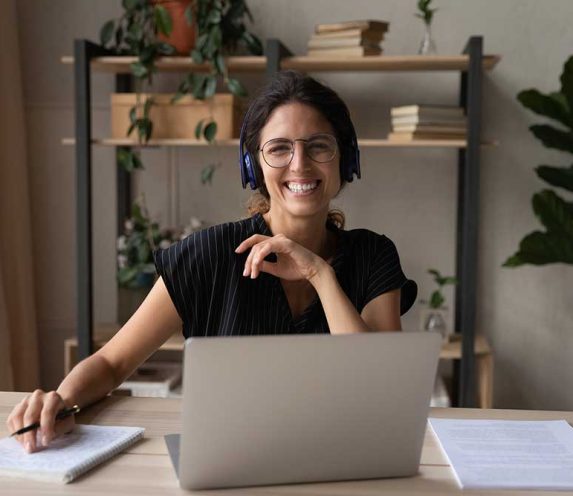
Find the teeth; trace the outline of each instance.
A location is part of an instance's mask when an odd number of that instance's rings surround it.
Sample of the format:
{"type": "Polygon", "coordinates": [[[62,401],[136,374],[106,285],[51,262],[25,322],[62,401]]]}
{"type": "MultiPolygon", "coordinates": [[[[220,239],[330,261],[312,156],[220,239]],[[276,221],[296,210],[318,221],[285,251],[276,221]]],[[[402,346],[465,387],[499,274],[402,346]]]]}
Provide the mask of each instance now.
{"type": "Polygon", "coordinates": [[[318,184],[318,182],[315,182],[311,183],[306,183],[302,184],[298,183],[287,183],[287,187],[293,192],[300,192],[312,190],[316,188],[318,184]]]}

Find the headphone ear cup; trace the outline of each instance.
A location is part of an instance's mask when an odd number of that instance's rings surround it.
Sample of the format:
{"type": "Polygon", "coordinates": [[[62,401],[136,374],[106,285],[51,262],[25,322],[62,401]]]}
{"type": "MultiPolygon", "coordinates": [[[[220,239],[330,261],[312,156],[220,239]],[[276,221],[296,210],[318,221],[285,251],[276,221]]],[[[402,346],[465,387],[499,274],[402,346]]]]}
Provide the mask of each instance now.
{"type": "Polygon", "coordinates": [[[249,152],[246,152],[244,156],[245,177],[251,188],[253,190],[257,189],[257,182],[254,164],[249,152]]]}

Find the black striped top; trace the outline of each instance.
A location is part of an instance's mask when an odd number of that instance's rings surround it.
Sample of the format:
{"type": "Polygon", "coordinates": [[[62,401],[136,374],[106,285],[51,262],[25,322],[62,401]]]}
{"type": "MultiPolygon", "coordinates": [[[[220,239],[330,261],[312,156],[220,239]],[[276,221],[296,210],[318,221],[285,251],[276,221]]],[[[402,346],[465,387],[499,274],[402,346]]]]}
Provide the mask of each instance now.
{"type": "MultiPolygon", "coordinates": [[[[279,278],[263,272],[255,279],[241,275],[248,253],[237,254],[233,251],[244,240],[254,234],[273,236],[262,215],[257,215],[237,222],[217,225],[195,233],[163,250],[157,250],[154,255],[157,272],[163,279],[173,302],[183,322],[184,337],[199,336],[309,333],[329,333],[329,327],[319,297],[297,318],[293,318],[279,278]]],[[[365,229],[341,230],[329,223],[328,227],[337,233],[336,251],[332,265],[339,283],[359,313],[372,298],[401,287],[401,314],[405,313],[414,303],[417,293],[417,284],[404,276],[394,243],[386,237],[365,229]]]]}

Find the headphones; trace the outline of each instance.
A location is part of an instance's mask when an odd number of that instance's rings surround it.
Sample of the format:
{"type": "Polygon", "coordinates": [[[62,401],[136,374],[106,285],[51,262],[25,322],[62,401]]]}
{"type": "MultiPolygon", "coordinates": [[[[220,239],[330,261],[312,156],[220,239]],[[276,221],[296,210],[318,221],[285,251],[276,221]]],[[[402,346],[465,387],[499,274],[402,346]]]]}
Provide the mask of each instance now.
{"type": "MultiPolygon", "coordinates": [[[[353,124],[349,119],[351,133],[349,145],[345,146],[344,148],[340,148],[340,177],[347,182],[352,182],[354,174],[359,178],[361,177],[360,168],[360,152],[358,146],[356,134],[353,124]]],[[[239,163],[241,174],[242,185],[245,190],[247,182],[254,191],[259,187],[256,176],[256,160],[245,147],[245,132],[251,109],[250,107],[246,114],[240,131],[239,148],[239,163]]]]}

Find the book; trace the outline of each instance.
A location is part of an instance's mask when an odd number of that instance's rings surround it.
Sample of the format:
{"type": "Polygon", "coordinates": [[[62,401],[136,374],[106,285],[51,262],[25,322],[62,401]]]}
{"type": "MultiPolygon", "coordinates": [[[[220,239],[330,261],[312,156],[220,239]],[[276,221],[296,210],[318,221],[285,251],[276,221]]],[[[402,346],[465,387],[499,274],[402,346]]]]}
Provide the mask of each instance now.
{"type": "Polygon", "coordinates": [[[531,489],[552,491],[559,490],[573,490],[573,430],[566,420],[531,421],[521,420],[446,419],[428,418],[429,422],[443,452],[452,468],[459,485],[462,489],[531,489]]]}
{"type": "Polygon", "coordinates": [[[376,55],[380,55],[382,51],[381,47],[359,46],[357,47],[333,48],[310,49],[306,52],[308,56],[317,57],[336,57],[341,58],[346,56],[351,57],[356,57],[376,55]]]}
{"type": "Polygon", "coordinates": [[[371,46],[375,47],[379,46],[379,42],[373,42],[357,37],[353,37],[349,38],[328,38],[324,39],[316,38],[311,38],[306,46],[311,49],[316,48],[332,48],[343,47],[366,46],[371,46]]]}
{"type": "Polygon", "coordinates": [[[374,42],[380,42],[384,37],[384,31],[380,31],[369,29],[362,29],[358,28],[356,29],[352,29],[340,31],[317,33],[311,35],[311,39],[319,39],[323,40],[328,39],[339,39],[350,38],[365,39],[374,42]]]}
{"type": "Polygon", "coordinates": [[[181,363],[171,362],[154,361],[144,363],[125,381],[120,385],[118,389],[130,391],[132,396],[139,397],[168,397],[172,388],[181,383],[182,373],[182,367],[181,363]]]}
{"type": "Polygon", "coordinates": [[[334,32],[355,29],[365,29],[376,30],[385,32],[388,31],[389,23],[385,21],[373,20],[355,20],[351,21],[345,21],[334,23],[315,24],[315,32],[317,33],[334,32]]]}
{"type": "Polygon", "coordinates": [[[412,124],[435,125],[442,125],[466,127],[467,123],[467,120],[465,116],[454,115],[452,116],[447,115],[441,116],[429,116],[413,114],[412,115],[396,116],[392,117],[392,124],[401,125],[412,124]]]}
{"type": "Polygon", "coordinates": [[[388,134],[388,140],[395,141],[403,141],[426,140],[430,140],[434,139],[439,140],[446,140],[450,139],[457,140],[465,138],[464,135],[448,133],[426,132],[392,132],[388,134]]]}
{"type": "Polygon", "coordinates": [[[430,105],[410,105],[406,106],[394,107],[391,110],[391,117],[418,115],[416,116],[431,117],[449,116],[464,117],[464,110],[462,107],[454,106],[430,105]]]}
{"type": "Polygon", "coordinates": [[[89,470],[116,455],[143,437],[144,428],[136,427],[82,425],[76,425],[72,432],[54,439],[49,446],[31,454],[27,453],[16,439],[9,437],[0,440],[0,476],[17,477],[45,481],[68,483],[89,470]]]}
{"type": "Polygon", "coordinates": [[[467,130],[465,126],[458,127],[454,126],[440,125],[400,124],[397,125],[393,123],[392,130],[400,133],[404,132],[413,133],[438,133],[445,134],[443,133],[465,136],[467,130]]]}

